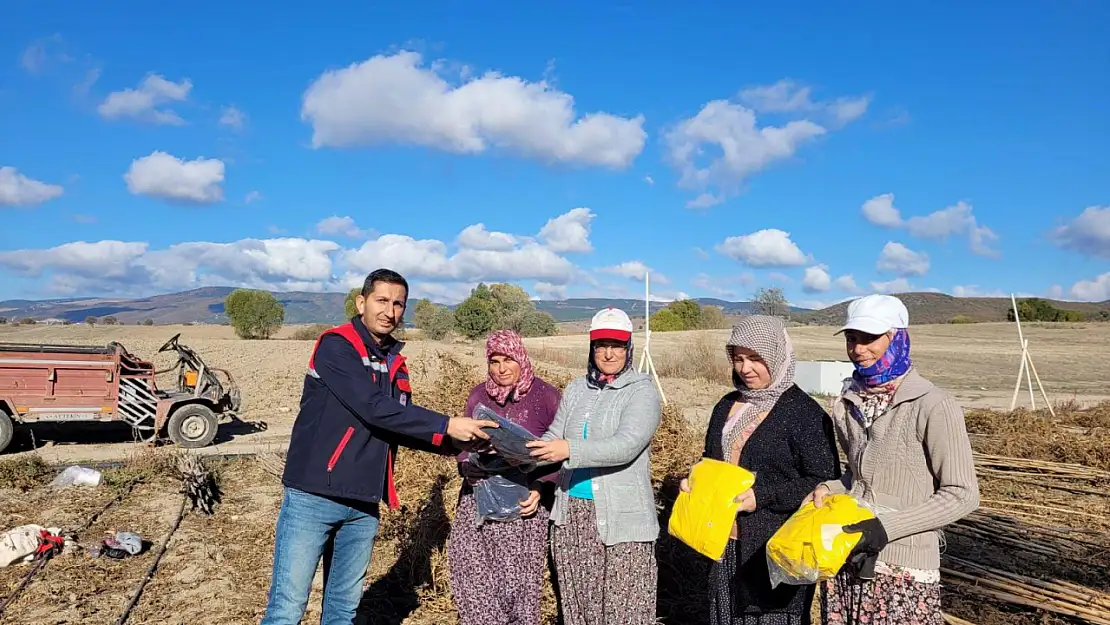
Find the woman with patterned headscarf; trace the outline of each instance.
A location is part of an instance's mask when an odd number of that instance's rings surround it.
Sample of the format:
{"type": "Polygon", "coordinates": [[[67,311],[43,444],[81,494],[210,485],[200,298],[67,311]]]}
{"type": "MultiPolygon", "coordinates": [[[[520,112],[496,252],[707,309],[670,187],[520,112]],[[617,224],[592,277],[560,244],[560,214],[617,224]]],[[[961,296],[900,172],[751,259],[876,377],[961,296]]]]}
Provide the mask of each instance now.
{"type": "MultiPolygon", "coordinates": [[[[704,457],[729,462],[756,474],[755,486],[738,496],[739,512],[722,559],[712,564],[709,576],[709,624],[714,625],[807,625],[810,621],[810,607],[815,591],[814,585],[771,587],[766,558],[766,543],[819,483],[840,476],[834,435],[827,413],[811,397],[794,384],[795,354],[784,323],[776,317],[751,315],[735,325],[725,348],[732,365],[732,381],[736,389],[723,397],[713,410],[706,434],[704,457]]],[[[679,488],[689,492],[688,480],[683,480],[679,488]]]]}
{"type": "MultiPolygon", "coordinates": [[[[512,624],[517,625],[538,625],[546,557],[549,510],[541,504],[541,486],[546,483],[553,488],[554,474],[533,482],[530,495],[523,503],[519,520],[479,522],[473,486],[488,476],[467,460],[467,452],[459,455],[460,473],[465,477],[448,541],[448,556],[451,588],[462,625],[512,624]]],[[[477,406],[482,404],[537,436],[542,436],[553,420],[561,398],[559,390],[536,376],[521,337],[511,330],[502,330],[489,335],[486,346],[488,378],[474,388],[466,403],[464,416],[472,416],[477,406]]]]}
{"type": "Polygon", "coordinates": [[[918,374],[910,356],[907,309],[901,301],[890,295],[870,295],[851,302],[842,332],[855,372],[832,407],[832,421],[849,465],[842,478],[818,485],[811,496],[818,506],[827,494],[849,493],[876,510],[876,518],[843,528],[862,536],[839,575],[827,583],[822,594],[822,622],[840,624],[940,625],[943,621],[939,580],[941,529],[976,510],[980,496],[963,411],[952,396],[918,374]]]}

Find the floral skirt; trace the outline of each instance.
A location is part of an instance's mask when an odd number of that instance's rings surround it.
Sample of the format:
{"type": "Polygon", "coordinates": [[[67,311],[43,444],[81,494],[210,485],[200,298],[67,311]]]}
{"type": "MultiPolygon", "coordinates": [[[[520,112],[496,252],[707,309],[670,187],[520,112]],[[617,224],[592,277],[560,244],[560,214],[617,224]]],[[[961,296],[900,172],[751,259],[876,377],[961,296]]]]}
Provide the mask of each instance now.
{"type": "Polygon", "coordinates": [[[553,525],[551,540],[560,596],[560,606],[565,625],[651,625],[656,623],[656,605],[657,567],[653,542],[630,542],[607,546],[598,538],[594,501],[571,497],[568,503],[567,518],[564,526],[553,525]]]}
{"type": "Polygon", "coordinates": [[[801,613],[783,612],[770,612],[761,614],[744,613],[741,606],[735,606],[735,588],[733,582],[739,563],[738,545],[736,540],[729,540],[721,560],[711,564],[709,575],[709,625],[810,625],[811,621],[808,606],[801,613]]]}
{"type": "Polygon", "coordinates": [[[473,495],[465,488],[460,497],[450,532],[447,551],[450,573],[450,585],[462,625],[539,625],[544,573],[546,562],[548,511],[541,506],[535,515],[526,519],[504,522],[488,521],[476,527],[477,509],[473,495]]]}
{"type": "Polygon", "coordinates": [[[941,583],[918,581],[909,573],[885,574],[877,573],[873,580],[860,580],[848,573],[843,573],[824,583],[821,599],[821,622],[826,625],[855,625],[862,622],[871,625],[944,625],[941,609],[941,583]]]}

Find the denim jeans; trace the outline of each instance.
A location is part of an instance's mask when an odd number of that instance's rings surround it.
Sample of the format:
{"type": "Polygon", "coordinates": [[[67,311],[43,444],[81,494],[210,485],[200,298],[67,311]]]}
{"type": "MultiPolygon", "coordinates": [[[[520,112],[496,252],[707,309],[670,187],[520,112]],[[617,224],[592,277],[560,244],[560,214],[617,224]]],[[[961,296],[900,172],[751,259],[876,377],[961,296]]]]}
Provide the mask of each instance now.
{"type": "Polygon", "coordinates": [[[317,566],[323,557],[324,579],[321,625],[351,625],[361,598],[379,522],[376,505],[353,502],[342,502],[286,487],[277,523],[273,569],[266,613],[259,625],[297,625],[304,615],[317,566]]]}

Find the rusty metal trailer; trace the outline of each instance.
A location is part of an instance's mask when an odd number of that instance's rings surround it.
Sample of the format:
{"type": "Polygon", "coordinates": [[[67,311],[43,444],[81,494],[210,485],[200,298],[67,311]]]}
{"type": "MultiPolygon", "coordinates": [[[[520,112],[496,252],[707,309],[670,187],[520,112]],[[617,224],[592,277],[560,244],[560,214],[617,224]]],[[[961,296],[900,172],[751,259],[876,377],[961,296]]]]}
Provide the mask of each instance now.
{"type": "Polygon", "coordinates": [[[164,435],[183,448],[195,448],[210,445],[216,436],[220,414],[240,411],[242,400],[237,384],[226,370],[208,367],[196,352],[179,343],[179,333],[160,348],[158,352],[175,351],[178,357],[176,364],[158,372],[152,363],[130,353],[119,343],[97,346],[19,344],[0,344],[0,453],[10,444],[16,426],[35,423],[101,422],[124,421],[131,426],[140,440],[152,441],[164,435]],[[173,389],[159,389],[155,377],[177,370],[173,389]]]}

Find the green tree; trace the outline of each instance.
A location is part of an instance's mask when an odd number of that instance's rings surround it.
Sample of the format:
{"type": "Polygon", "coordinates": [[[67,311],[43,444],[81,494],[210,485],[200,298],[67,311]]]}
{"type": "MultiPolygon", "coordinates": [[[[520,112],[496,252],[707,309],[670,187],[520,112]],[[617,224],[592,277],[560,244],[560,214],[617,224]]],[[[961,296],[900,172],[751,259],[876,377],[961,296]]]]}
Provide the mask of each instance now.
{"type": "Polygon", "coordinates": [[[697,329],[720,329],[728,327],[728,322],[721,307],[713,305],[702,306],[700,323],[697,329]]]}
{"type": "Polygon", "coordinates": [[[154,321],[152,319],[148,318],[143,321],[143,325],[146,326],[152,326],[154,325],[154,321]]]}
{"type": "Polygon", "coordinates": [[[95,316],[87,316],[84,321],[85,324],[92,326],[97,324],[98,320],[95,316]]]}
{"type": "Polygon", "coordinates": [[[100,321],[104,325],[119,325],[118,319],[113,316],[106,316],[100,321]]]}
{"type": "Polygon", "coordinates": [[[455,325],[461,334],[471,340],[485,335],[496,327],[497,321],[498,305],[489,288],[484,283],[480,283],[471,292],[470,296],[458,305],[454,311],[455,325]]]}
{"type": "Polygon", "coordinates": [[[777,287],[763,288],[758,290],[755,297],[752,302],[753,306],[758,313],[771,316],[782,316],[786,315],[789,309],[787,300],[784,295],[782,289],[777,287]]]}
{"type": "Polygon", "coordinates": [[[28,317],[24,317],[20,322],[21,325],[36,325],[37,321],[35,319],[28,317]]]}
{"type": "Polygon", "coordinates": [[[687,329],[685,322],[674,310],[668,306],[651,315],[650,322],[650,330],[655,331],[665,332],[672,331],[679,331],[687,329]]]}
{"type": "Polygon", "coordinates": [[[269,291],[246,289],[237,289],[225,298],[225,311],[237,335],[245,339],[268,339],[281,328],[284,321],[284,308],[269,291]]]}
{"type": "Polygon", "coordinates": [[[525,313],[522,317],[520,327],[515,330],[524,337],[531,337],[552,336],[558,333],[557,323],[554,317],[549,313],[533,309],[525,313]]]}
{"type": "Polygon", "coordinates": [[[4,325],[8,324],[8,318],[6,317],[0,316],[0,325],[4,325]]]}
{"type": "Polygon", "coordinates": [[[672,302],[666,307],[671,309],[682,321],[684,329],[694,329],[700,327],[701,324],[702,312],[701,308],[697,302],[691,299],[685,299],[672,302]]]}
{"type": "Polygon", "coordinates": [[[425,298],[418,301],[414,307],[413,320],[416,327],[421,329],[423,336],[433,340],[441,340],[454,330],[455,322],[455,316],[450,310],[443,306],[437,305],[425,298]]]}
{"type": "Polygon", "coordinates": [[[497,328],[508,328],[519,332],[526,316],[535,310],[535,306],[527,292],[519,286],[506,283],[498,283],[490,286],[490,294],[495,304],[495,311],[498,320],[496,324],[497,328]]]}
{"type": "Polygon", "coordinates": [[[358,314],[356,301],[356,297],[361,294],[361,287],[351,288],[347,295],[344,302],[344,311],[345,319],[349,320],[358,314]]]}

